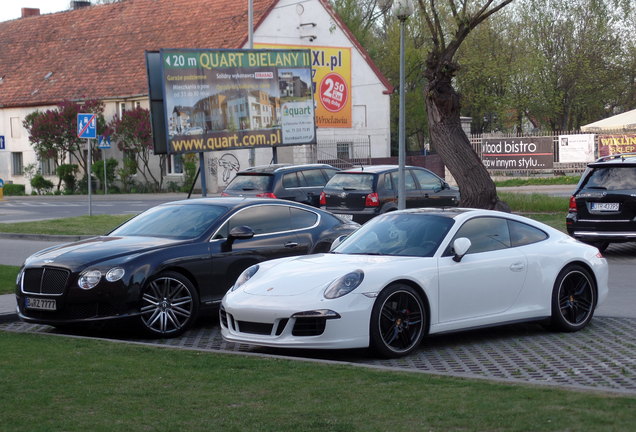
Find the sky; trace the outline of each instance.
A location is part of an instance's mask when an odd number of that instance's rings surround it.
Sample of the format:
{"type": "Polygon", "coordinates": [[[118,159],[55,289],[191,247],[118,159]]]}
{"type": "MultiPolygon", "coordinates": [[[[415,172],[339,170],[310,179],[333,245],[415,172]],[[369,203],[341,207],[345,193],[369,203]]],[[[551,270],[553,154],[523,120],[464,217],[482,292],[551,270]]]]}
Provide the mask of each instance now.
{"type": "Polygon", "coordinates": [[[21,16],[21,9],[25,7],[30,8],[39,8],[41,14],[51,13],[69,9],[69,7],[71,0],[1,0],[2,2],[0,9],[0,21],[5,21],[18,18],[21,16]]]}

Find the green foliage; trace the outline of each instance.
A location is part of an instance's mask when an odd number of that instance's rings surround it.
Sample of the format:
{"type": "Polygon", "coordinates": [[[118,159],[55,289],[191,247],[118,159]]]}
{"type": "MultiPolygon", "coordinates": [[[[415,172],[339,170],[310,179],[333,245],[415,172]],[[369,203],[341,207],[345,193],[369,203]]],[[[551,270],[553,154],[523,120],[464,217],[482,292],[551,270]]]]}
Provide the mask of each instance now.
{"type": "Polygon", "coordinates": [[[31,185],[39,195],[46,194],[50,194],[54,185],[52,182],[46,179],[40,174],[38,172],[30,181],[31,185]]]}
{"type": "Polygon", "coordinates": [[[189,191],[193,183],[198,170],[197,156],[194,154],[184,154],[183,157],[184,175],[185,173],[184,183],[181,189],[182,191],[187,192],[189,191]]]}
{"type": "Polygon", "coordinates": [[[79,170],[78,165],[74,164],[60,164],[56,169],[57,176],[64,182],[65,188],[65,192],[68,194],[72,194],[75,190],[77,185],[76,176],[79,170]]]}
{"type": "MultiPolygon", "coordinates": [[[[118,161],[114,158],[110,158],[106,160],[106,181],[109,189],[112,188],[114,182],[116,177],[116,169],[118,165],[118,161]]],[[[92,172],[104,187],[104,161],[96,161],[92,166],[92,172]]]]}
{"type": "Polygon", "coordinates": [[[134,179],[133,177],[137,172],[138,167],[135,159],[125,157],[123,160],[123,167],[117,170],[117,174],[121,183],[122,187],[125,192],[129,192],[132,188],[134,184],[134,179]]]}
{"type": "Polygon", "coordinates": [[[6,196],[20,196],[25,195],[25,185],[20,184],[16,184],[6,183],[5,182],[3,190],[3,194],[6,196]]]}

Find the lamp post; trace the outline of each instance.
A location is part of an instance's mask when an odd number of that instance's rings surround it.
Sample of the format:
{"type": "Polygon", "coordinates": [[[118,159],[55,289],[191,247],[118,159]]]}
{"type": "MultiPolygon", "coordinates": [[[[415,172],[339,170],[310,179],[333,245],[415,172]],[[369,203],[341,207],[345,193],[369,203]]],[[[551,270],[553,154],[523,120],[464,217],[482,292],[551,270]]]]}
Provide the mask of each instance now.
{"type": "Polygon", "coordinates": [[[399,96],[399,120],[398,141],[399,145],[398,150],[398,162],[399,166],[398,173],[398,210],[406,208],[405,175],[406,152],[405,139],[405,110],[404,83],[405,79],[404,72],[404,34],[405,22],[414,10],[413,4],[411,0],[393,0],[392,12],[400,22],[400,55],[399,96]]]}

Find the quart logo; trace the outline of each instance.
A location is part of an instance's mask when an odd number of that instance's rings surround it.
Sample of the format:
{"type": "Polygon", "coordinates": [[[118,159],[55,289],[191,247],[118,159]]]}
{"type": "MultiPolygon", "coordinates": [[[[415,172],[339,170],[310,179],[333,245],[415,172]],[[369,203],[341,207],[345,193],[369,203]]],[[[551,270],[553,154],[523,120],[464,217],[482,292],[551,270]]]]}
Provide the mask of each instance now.
{"type": "Polygon", "coordinates": [[[271,72],[255,72],[255,78],[258,79],[273,79],[273,72],[269,71],[271,72]]]}
{"type": "Polygon", "coordinates": [[[309,106],[303,107],[304,108],[296,107],[292,107],[284,106],[283,109],[283,115],[288,116],[294,117],[295,116],[304,116],[309,115],[311,114],[311,110],[309,106]]]}

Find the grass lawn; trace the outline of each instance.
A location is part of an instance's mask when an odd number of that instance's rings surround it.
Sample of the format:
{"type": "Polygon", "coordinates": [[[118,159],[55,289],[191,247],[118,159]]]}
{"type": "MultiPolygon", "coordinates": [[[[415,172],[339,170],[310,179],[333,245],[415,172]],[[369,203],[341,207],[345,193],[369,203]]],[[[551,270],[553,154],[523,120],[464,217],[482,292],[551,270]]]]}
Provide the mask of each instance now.
{"type": "Polygon", "coordinates": [[[32,234],[59,235],[102,235],[108,233],[121,224],[135,215],[95,215],[91,216],[85,215],[71,218],[55,219],[29,222],[9,223],[0,223],[0,232],[9,233],[32,234]]]}
{"type": "Polygon", "coordinates": [[[0,373],[2,431],[87,431],[135,431],[142,430],[165,431],[340,431],[344,432],[365,431],[565,431],[632,430],[636,417],[636,398],[604,394],[409,373],[369,369],[361,367],[141,346],[103,341],[41,335],[0,332],[0,373]]]}

